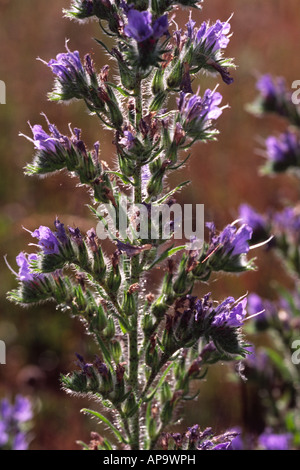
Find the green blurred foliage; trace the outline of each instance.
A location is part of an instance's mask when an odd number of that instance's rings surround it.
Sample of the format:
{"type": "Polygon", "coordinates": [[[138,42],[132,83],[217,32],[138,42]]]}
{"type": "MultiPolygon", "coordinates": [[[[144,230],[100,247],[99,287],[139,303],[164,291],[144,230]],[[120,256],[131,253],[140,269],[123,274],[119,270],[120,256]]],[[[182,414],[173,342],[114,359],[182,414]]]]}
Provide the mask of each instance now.
{"type": "MultiPolygon", "coordinates": [[[[31,396],[36,406],[36,416],[31,449],[78,449],[76,439],[88,441],[90,429],[98,430],[95,423],[80,415],[79,410],[84,405],[80,399],[68,397],[59,388],[59,372],[66,373],[74,367],[74,351],[87,356],[93,353],[93,346],[79,323],[57,311],[53,305],[48,304],[24,310],[14,306],[6,301],[6,292],[17,285],[14,277],[5,265],[4,258],[15,268],[15,256],[33,240],[22,227],[33,230],[40,225],[52,225],[56,215],[66,224],[79,227],[84,231],[96,224],[85,205],[90,200],[84,188],[75,188],[77,181],[62,174],[42,180],[23,176],[23,166],[32,159],[32,144],[18,135],[19,131],[30,136],[29,120],[31,124],[43,123],[42,111],[63,132],[68,132],[68,123],[83,129],[83,138],[89,147],[99,139],[101,144],[101,158],[113,167],[115,160],[112,143],[112,134],[104,132],[96,119],[88,115],[82,103],[75,102],[67,106],[48,102],[46,94],[52,89],[52,72],[37,57],[47,61],[63,50],[67,38],[71,50],[79,50],[81,56],[90,51],[99,69],[109,60],[92,37],[101,35],[96,23],[91,22],[80,25],[63,18],[61,9],[69,6],[69,0],[0,0],[0,79],[6,83],[6,105],[0,105],[0,193],[1,204],[0,225],[0,338],[7,343],[7,365],[0,366],[0,396],[22,392],[31,396]]],[[[193,183],[179,195],[178,201],[184,203],[204,203],[206,220],[214,220],[219,229],[237,217],[238,206],[246,201],[262,212],[270,206],[280,206],[285,199],[298,200],[297,183],[284,175],[273,179],[257,176],[261,158],[255,151],[260,147],[259,139],[281,125],[270,117],[261,121],[245,113],[245,105],[255,97],[255,80],[260,72],[286,76],[288,85],[299,78],[298,56],[300,5],[298,0],[207,0],[202,12],[194,12],[193,17],[199,23],[204,20],[226,20],[233,12],[232,25],[233,35],[228,50],[238,67],[233,73],[235,81],[231,86],[220,84],[219,89],[229,106],[219,121],[220,136],[218,142],[195,147],[189,164],[169,185],[190,178],[193,183]]],[[[234,384],[228,378],[229,369],[225,365],[209,373],[207,382],[203,384],[197,404],[191,403],[183,412],[189,425],[198,421],[203,426],[212,426],[216,431],[244,423],[245,389],[238,379],[234,384]]],[[[238,277],[232,276],[216,277],[211,285],[199,287],[199,296],[212,290],[214,298],[222,299],[227,295],[239,296],[251,290],[266,296],[274,295],[271,280],[282,280],[288,285],[289,281],[273,255],[260,250],[256,253],[259,271],[238,277]]],[[[203,89],[217,85],[217,78],[205,77],[197,80],[203,89]]],[[[186,10],[175,17],[179,25],[183,27],[190,13],[186,10]]]]}

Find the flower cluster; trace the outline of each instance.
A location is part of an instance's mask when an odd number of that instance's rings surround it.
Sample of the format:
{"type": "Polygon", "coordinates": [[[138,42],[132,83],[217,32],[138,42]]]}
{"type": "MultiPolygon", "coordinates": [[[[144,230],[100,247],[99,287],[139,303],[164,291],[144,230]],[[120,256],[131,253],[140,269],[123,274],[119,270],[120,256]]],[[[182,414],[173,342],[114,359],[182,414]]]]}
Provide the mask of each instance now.
{"type": "Polygon", "coordinates": [[[204,138],[212,138],[216,133],[216,131],[211,131],[212,121],[218,119],[222,113],[223,109],[219,107],[222,100],[222,95],[218,92],[208,89],[204,92],[203,99],[197,94],[189,94],[181,92],[177,101],[180,123],[186,135],[192,138],[195,138],[200,140],[204,138]]]}
{"type": "Polygon", "coordinates": [[[266,113],[274,113],[282,118],[286,118],[291,121],[292,124],[299,126],[300,122],[300,114],[298,106],[292,102],[292,93],[287,89],[286,80],[282,77],[273,77],[269,74],[262,75],[257,81],[256,87],[259,92],[259,95],[255,101],[249,106],[249,110],[255,114],[260,115],[266,113]]]}
{"type": "Polygon", "coordinates": [[[248,224],[253,229],[253,237],[252,241],[255,243],[264,243],[267,249],[274,249],[288,269],[296,273],[300,273],[299,256],[300,217],[298,206],[286,206],[283,210],[275,211],[270,209],[267,215],[262,215],[255,211],[252,207],[247,204],[242,204],[239,209],[239,213],[241,221],[248,224]]]}
{"type": "Polygon", "coordinates": [[[161,438],[160,444],[164,450],[174,450],[172,449],[181,450],[226,450],[230,448],[231,444],[237,437],[238,433],[233,431],[229,431],[220,435],[216,435],[211,428],[206,428],[202,432],[198,424],[188,427],[188,429],[185,433],[164,433],[161,438]]]}
{"type": "Polygon", "coordinates": [[[167,33],[169,25],[167,15],[164,15],[152,22],[152,14],[148,11],[140,11],[130,8],[127,13],[127,18],[128,22],[124,28],[124,32],[128,37],[132,38],[138,42],[143,42],[151,38],[154,40],[159,38],[163,35],[167,33]]]}
{"type": "Polygon", "coordinates": [[[29,400],[21,395],[17,395],[14,404],[11,404],[8,399],[5,398],[1,400],[0,405],[0,448],[3,450],[27,450],[29,444],[28,423],[32,420],[33,416],[32,406],[29,400]]]}

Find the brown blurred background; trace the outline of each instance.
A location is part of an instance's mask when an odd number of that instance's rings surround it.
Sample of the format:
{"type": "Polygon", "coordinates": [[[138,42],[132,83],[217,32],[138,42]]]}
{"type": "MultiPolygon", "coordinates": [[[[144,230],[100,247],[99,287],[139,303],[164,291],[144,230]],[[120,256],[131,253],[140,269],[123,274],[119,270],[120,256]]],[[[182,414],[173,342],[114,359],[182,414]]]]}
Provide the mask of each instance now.
{"type": "MultiPolygon", "coordinates": [[[[36,408],[31,449],[78,449],[77,438],[88,442],[90,430],[101,430],[96,423],[78,413],[82,406],[92,406],[83,400],[66,396],[59,386],[59,374],[73,369],[74,351],[88,356],[91,346],[80,324],[48,305],[25,309],[14,306],[6,300],[6,292],[16,286],[16,281],[4,263],[4,254],[15,269],[15,256],[28,245],[31,237],[21,226],[32,230],[43,224],[51,226],[57,214],[65,224],[78,226],[84,231],[96,224],[85,205],[89,199],[84,189],[75,187],[76,181],[62,174],[45,179],[23,177],[23,166],[32,159],[32,144],[18,135],[19,131],[30,136],[29,124],[44,123],[40,113],[45,112],[61,131],[68,133],[68,123],[83,129],[83,137],[89,147],[99,138],[101,145],[101,159],[114,163],[112,135],[101,128],[95,118],[89,116],[81,102],[74,102],[67,106],[48,102],[46,95],[52,88],[52,75],[50,70],[36,58],[48,60],[64,50],[65,39],[70,38],[69,46],[71,50],[79,49],[81,56],[91,51],[98,68],[107,63],[107,58],[92,38],[101,36],[96,21],[80,25],[62,17],[62,8],[69,7],[69,0],[0,0],[0,79],[6,83],[6,105],[0,105],[0,192],[1,204],[0,227],[0,338],[7,344],[7,365],[0,365],[0,397],[21,392],[31,396],[36,408]]],[[[188,166],[170,180],[170,185],[190,178],[193,183],[181,192],[179,200],[183,203],[204,203],[206,220],[214,220],[219,229],[236,218],[238,206],[246,201],[262,212],[272,206],[279,206],[287,199],[296,201],[298,196],[297,182],[286,176],[271,178],[257,176],[261,158],[256,153],[260,138],[284,127],[284,123],[270,117],[258,120],[245,112],[245,105],[256,96],[255,85],[257,74],[268,72],[286,77],[288,86],[295,80],[300,79],[299,56],[300,32],[300,3],[296,0],[206,0],[202,12],[192,14],[198,25],[203,20],[226,20],[234,13],[231,23],[233,34],[226,55],[234,58],[238,68],[233,72],[235,82],[230,87],[220,82],[219,89],[230,108],[225,110],[218,123],[220,134],[218,142],[193,147],[193,155],[188,166]]],[[[231,382],[228,366],[214,366],[202,386],[198,402],[186,407],[184,423],[211,426],[218,430],[244,423],[240,381],[231,382]]],[[[287,285],[291,284],[273,255],[260,250],[256,254],[259,271],[241,276],[215,276],[211,285],[199,287],[199,295],[212,290],[214,298],[220,300],[229,295],[237,297],[251,290],[266,296],[274,296],[273,281],[280,280],[287,285]]],[[[207,85],[212,88],[220,81],[216,78],[201,77],[197,80],[204,91],[207,85]]],[[[184,25],[189,15],[188,9],[178,13],[176,19],[180,25],[184,25]]]]}

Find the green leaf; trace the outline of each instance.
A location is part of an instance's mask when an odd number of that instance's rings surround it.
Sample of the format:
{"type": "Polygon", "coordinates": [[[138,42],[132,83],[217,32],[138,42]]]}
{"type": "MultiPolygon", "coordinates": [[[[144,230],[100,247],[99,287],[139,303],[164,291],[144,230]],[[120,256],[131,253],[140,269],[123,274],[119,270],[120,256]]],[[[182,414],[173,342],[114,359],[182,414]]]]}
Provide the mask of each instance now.
{"type": "Polygon", "coordinates": [[[111,371],[113,371],[113,366],[112,368],[111,361],[112,361],[111,356],[103,341],[100,336],[100,335],[97,334],[96,337],[104,357],[111,371]]]}
{"type": "Polygon", "coordinates": [[[155,265],[161,262],[167,258],[170,257],[179,251],[180,251],[186,248],[186,246],[185,245],[181,245],[173,248],[169,248],[162,252],[160,256],[154,260],[152,264],[150,266],[146,268],[147,271],[151,270],[155,265]]]}
{"type": "Polygon", "coordinates": [[[132,181],[126,176],[119,172],[115,171],[106,171],[106,173],[113,174],[117,176],[122,180],[124,184],[129,184],[133,186],[135,186],[134,182],[132,181]]]}
{"type": "Polygon", "coordinates": [[[106,85],[108,85],[114,88],[121,94],[125,97],[133,97],[137,95],[133,94],[132,94],[128,92],[121,87],[113,83],[109,82],[107,82],[106,85]]]}
{"type": "Polygon", "coordinates": [[[121,442],[126,444],[127,442],[122,435],[118,429],[105,417],[98,412],[96,411],[85,408],[84,408],[80,411],[84,413],[84,414],[88,414],[93,416],[97,418],[108,426],[112,431],[115,435],[121,442]]]}
{"type": "Polygon", "coordinates": [[[190,181],[188,180],[178,185],[177,187],[170,191],[160,199],[154,202],[153,201],[153,205],[159,205],[161,204],[171,196],[179,190],[184,186],[190,183],[190,181]]]}
{"type": "Polygon", "coordinates": [[[162,385],[165,380],[166,377],[172,368],[174,364],[174,362],[171,362],[171,363],[166,369],[162,375],[158,383],[152,392],[146,397],[144,399],[145,402],[148,402],[152,400],[154,396],[157,391],[162,385]]]}
{"type": "Polygon", "coordinates": [[[109,51],[109,50],[105,44],[105,43],[100,40],[96,38],[93,39],[99,44],[107,51],[109,55],[111,55],[111,51],[109,51]]]}

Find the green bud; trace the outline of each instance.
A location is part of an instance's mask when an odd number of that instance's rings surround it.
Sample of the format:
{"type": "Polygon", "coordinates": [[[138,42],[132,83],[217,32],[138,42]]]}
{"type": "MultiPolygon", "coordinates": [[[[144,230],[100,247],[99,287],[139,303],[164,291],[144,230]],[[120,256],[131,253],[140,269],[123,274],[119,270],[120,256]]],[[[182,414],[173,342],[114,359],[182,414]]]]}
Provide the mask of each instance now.
{"type": "Polygon", "coordinates": [[[159,358],[157,348],[150,343],[147,347],[146,350],[145,355],[145,359],[146,365],[148,365],[152,370],[157,371],[158,366],[159,362],[159,358]]]}
{"type": "Polygon", "coordinates": [[[166,297],[164,294],[161,294],[155,301],[152,305],[151,311],[154,316],[158,319],[162,319],[164,316],[164,315],[168,309],[168,306],[165,301],[166,297]]]}
{"type": "Polygon", "coordinates": [[[145,338],[147,338],[152,334],[153,326],[153,322],[152,315],[151,315],[147,313],[143,316],[142,321],[142,326],[145,338]]]}
{"type": "Polygon", "coordinates": [[[214,328],[211,332],[211,336],[215,345],[218,350],[223,352],[227,355],[231,356],[232,355],[240,355],[244,356],[245,352],[241,343],[240,333],[237,329],[226,327],[222,328],[214,328]]]}
{"type": "Polygon", "coordinates": [[[166,403],[166,402],[171,400],[172,396],[172,392],[169,383],[165,381],[162,386],[161,389],[161,402],[162,404],[166,403]]]}
{"type": "Polygon", "coordinates": [[[118,264],[116,267],[112,267],[108,275],[107,280],[107,286],[110,292],[111,291],[113,293],[117,292],[119,289],[121,282],[121,276],[118,264]]]}
{"type": "Polygon", "coordinates": [[[173,287],[176,294],[180,295],[184,294],[187,288],[187,276],[186,272],[182,271],[179,275],[174,283],[174,285],[173,287]]]}
{"type": "Polygon", "coordinates": [[[154,197],[159,195],[162,192],[163,188],[163,175],[153,175],[150,180],[147,187],[147,191],[149,195],[150,196],[154,197]]]}
{"type": "Polygon", "coordinates": [[[98,18],[107,20],[109,17],[111,12],[112,6],[110,2],[110,0],[93,0],[93,5],[94,13],[98,18]]]}
{"type": "Polygon", "coordinates": [[[104,260],[103,253],[101,247],[98,247],[97,251],[94,251],[93,254],[94,259],[93,270],[94,274],[97,275],[98,280],[102,280],[104,278],[106,271],[106,265],[104,260]]]}
{"type": "Polygon", "coordinates": [[[88,391],[87,383],[87,379],[86,375],[81,372],[74,371],[66,376],[62,376],[61,379],[62,384],[64,388],[72,392],[74,392],[83,393],[88,391]]]}
{"type": "Polygon", "coordinates": [[[124,156],[119,154],[119,166],[121,171],[125,176],[130,177],[135,173],[135,162],[132,160],[124,156]]]}
{"type": "Polygon", "coordinates": [[[123,312],[126,316],[130,316],[136,312],[136,303],[135,296],[133,293],[125,292],[124,294],[124,298],[122,306],[122,310],[123,312]]]}
{"type": "Polygon", "coordinates": [[[148,432],[148,436],[149,434],[150,439],[154,439],[156,437],[157,431],[157,425],[156,420],[152,417],[150,417],[149,422],[147,424],[148,432]]]}
{"type": "Polygon", "coordinates": [[[168,296],[173,296],[174,294],[173,286],[172,281],[173,276],[169,273],[167,273],[164,277],[162,288],[162,293],[167,295],[168,296]]]}
{"type": "Polygon", "coordinates": [[[170,420],[171,422],[174,407],[172,402],[170,400],[165,403],[161,412],[160,417],[162,424],[163,425],[165,426],[170,423],[170,420]]]}
{"type": "Polygon", "coordinates": [[[130,418],[131,417],[136,413],[138,406],[138,405],[136,402],[135,395],[132,393],[131,392],[128,398],[125,403],[124,410],[123,410],[126,417],[126,418],[130,418]]]}
{"type": "Polygon", "coordinates": [[[82,241],[83,242],[76,246],[78,246],[78,258],[79,264],[81,269],[84,269],[88,267],[89,265],[89,257],[87,248],[85,243],[82,241]]]}
{"type": "Polygon", "coordinates": [[[106,314],[102,305],[100,304],[98,308],[97,315],[97,331],[100,332],[107,326],[107,322],[108,323],[106,314]]]}
{"type": "Polygon", "coordinates": [[[128,90],[134,90],[136,85],[135,75],[130,68],[126,65],[125,61],[118,60],[121,82],[124,87],[128,90]]]}
{"type": "Polygon", "coordinates": [[[107,340],[108,340],[112,339],[115,335],[115,326],[114,321],[112,317],[109,317],[107,321],[107,325],[103,331],[103,337],[107,340]]]}
{"type": "Polygon", "coordinates": [[[160,68],[158,69],[157,69],[154,75],[152,82],[152,91],[153,95],[158,95],[160,92],[164,91],[164,82],[163,84],[164,69],[160,68]]]}
{"type": "Polygon", "coordinates": [[[114,341],[110,343],[110,351],[113,359],[117,365],[120,361],[122,353],[122,349],[120,344],[118,341],[114,341]]]}
{"type": "Polygon", "coordinates": [[[173,286],[175,292],[179,295],[184,294],[187,288],[188,284],[188,275],[186,271],[187,259],[188,258],[184,255],[180,263],[178,276],[173,286]]]}
{"type": "Polygon", "coordinates": [[[167,79],[167,84],[170,89],[177,89],[179,88],[182,81],[183,76],[184,72],[184,68],[183,64],[179,61],[177,61],[177,62],[173,68],[168,78],[167,79]]]}
{"type": "Polygon", "coordinates": [[[159,91],[154,97],[150,104],[149,109],[151,111],[156,111],[160,110],[163,106],[165,100],[167,96],[167,92],[163,90],[164,91],[159,91]]]}
{"type": "Polygon", "coordinates": [[[123,123],[123,116],[118,104],[113,101],[109,101],[111,102],[107,103],[109,110],[110,114],[110,118],[111,122],[116,129],[120,129],[123,123]]]}

